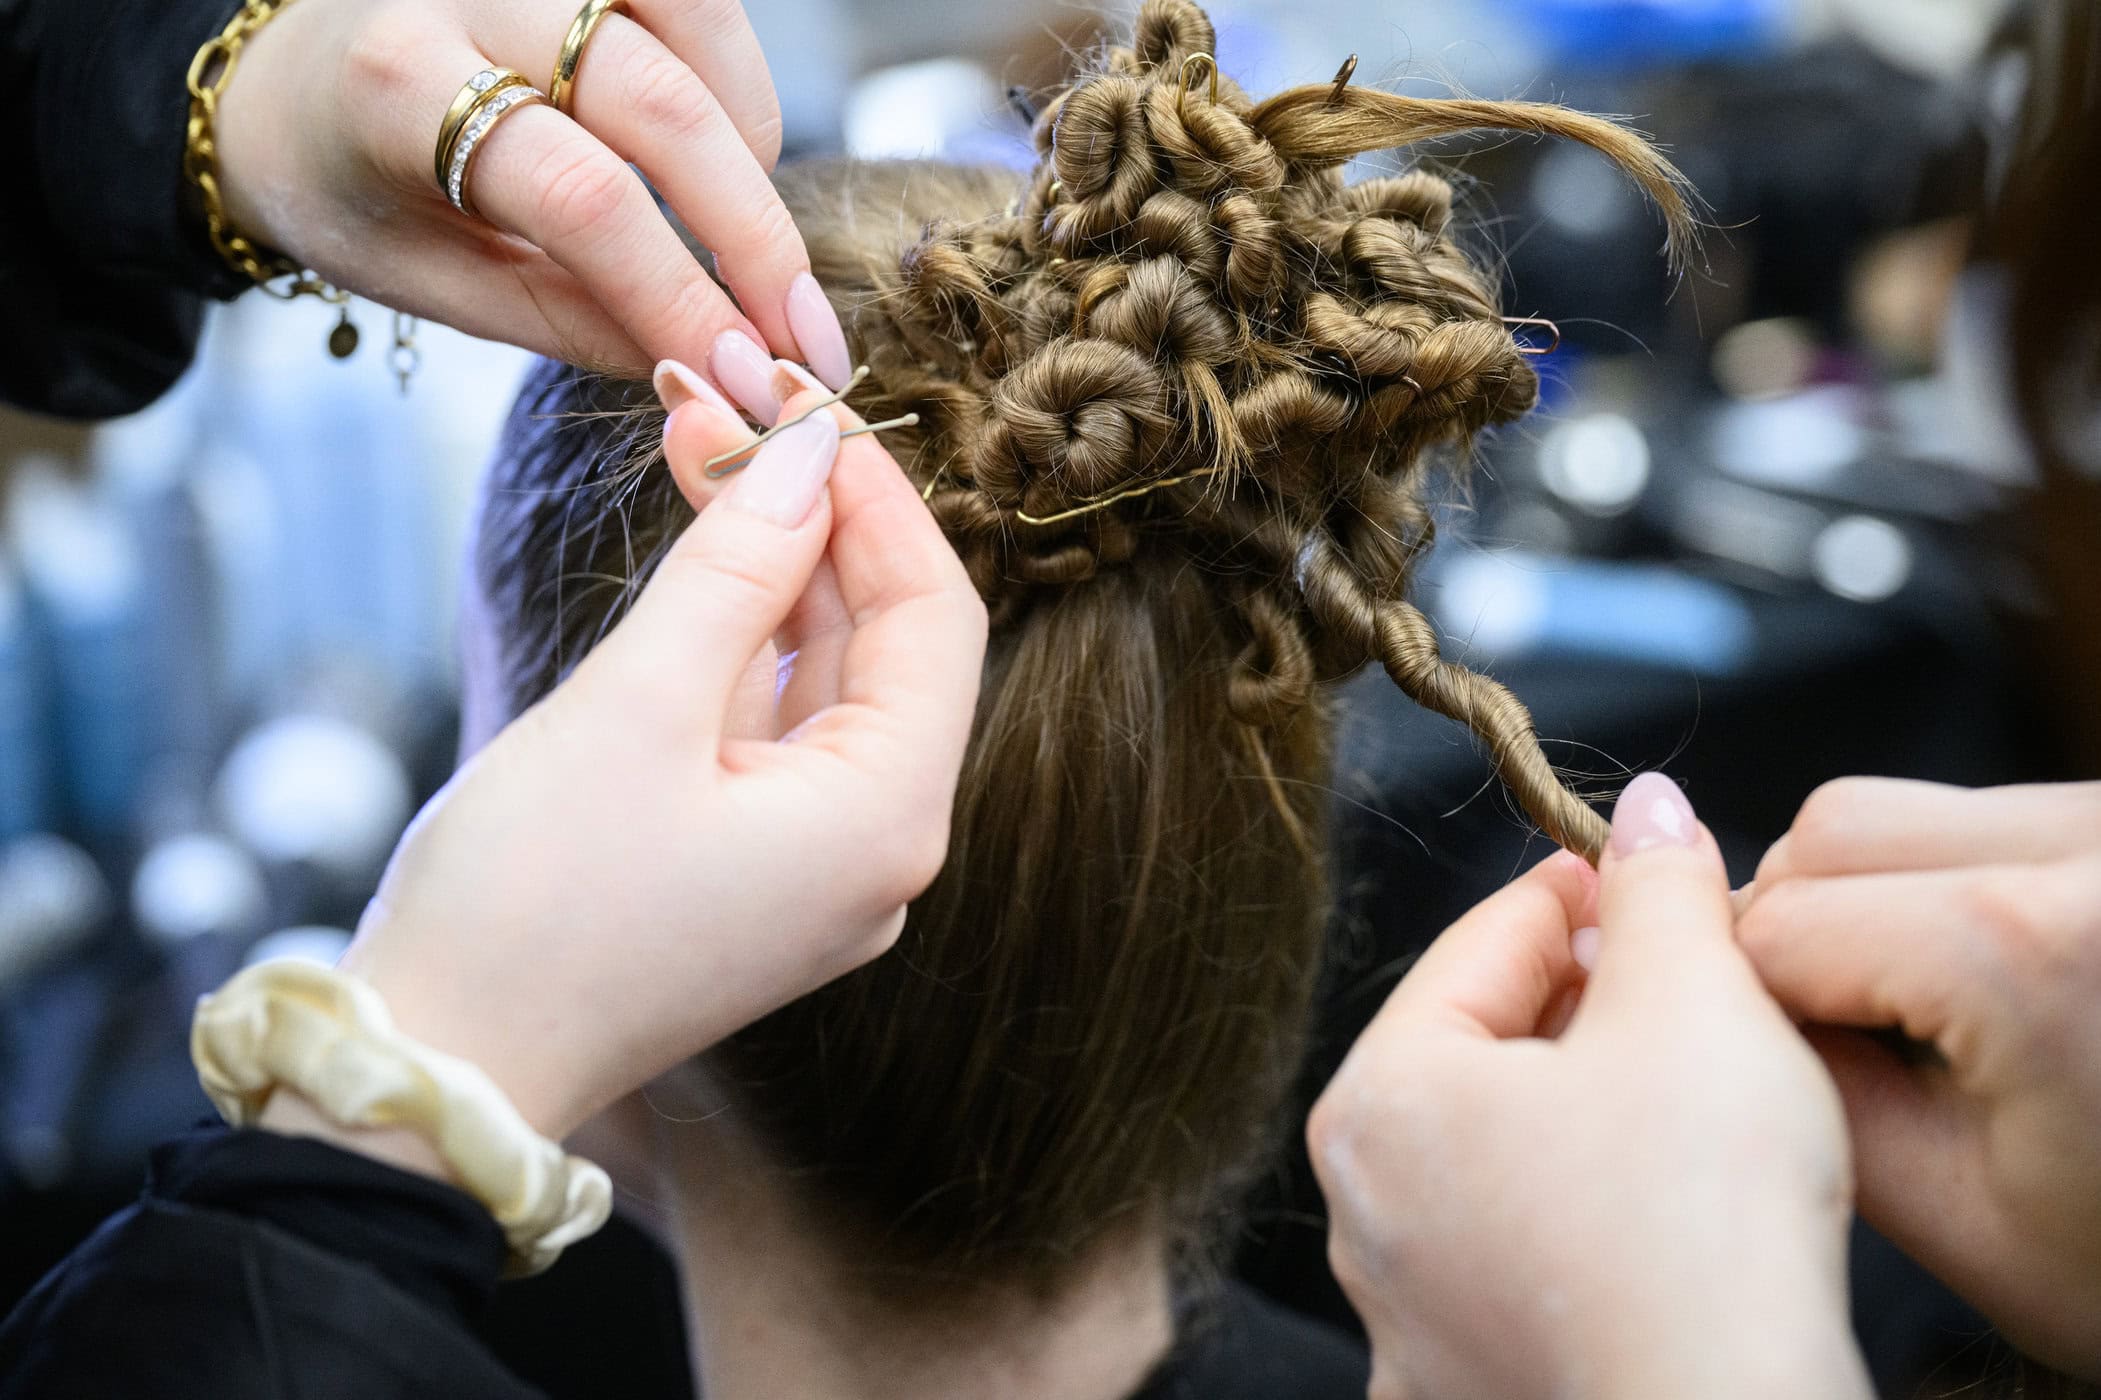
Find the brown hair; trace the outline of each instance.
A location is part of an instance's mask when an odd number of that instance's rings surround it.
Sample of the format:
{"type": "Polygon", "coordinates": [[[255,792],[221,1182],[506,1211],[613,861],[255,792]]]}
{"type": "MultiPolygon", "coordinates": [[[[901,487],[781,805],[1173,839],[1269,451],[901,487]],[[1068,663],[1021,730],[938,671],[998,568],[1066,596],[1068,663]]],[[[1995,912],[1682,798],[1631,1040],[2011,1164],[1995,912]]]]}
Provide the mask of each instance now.
{"type": "Polygon", "coordinates": [[[2041,469],[2040,488],[2024,509],[2032,558],[2055,610],[2041,625],[2041,661],[2060,681],[2044,689],[2047,701],[2058,709],[2077,764],[2086,772],[2101,772],[2101,726],[2094,717],[2101,692],[2101,468],[2092,426],[2101,398],[2101,260],[2092,256],[2093,229],[2101,213],[2092,174],[2101,164],[2101,14],[2088,0],[2043,0],[2025,15],[2029,92],[2011,161],[1983,228],[1978,254],[2005,267],[2009,274],[2008,343],[2016,412],[2041,469]]]}
{"type": "MultiPolygon", "coordinates": [[[[1331,726],[1324,686],[1376,658],[1407,693],[1479,734],[1518,799],[1559,842],[1595,853],[1604,823],[1554,776],[1522,707],[1503,687],[1440,658],[1433,628],[1403,595],[1433,529],[1423,485],[1433,451],[1528,410],[1538,383],[1498,312],[1493,284],[1453,241],[1451,186],[1426,170],[1346,186],[1338,168],[1350,156],[1483,126],[1570,136],[1614,157],[1659,201],[1677,234],[1689,226],[1677,172],[1622,127],[1546,105],[1408,99],[1345,84],[1297,88],[1256,104],[1212,68],[1210,21],[1187,0],[1149,0],[1132,39],[1048,102],[1034,124],[1039,163],[1029,177],[917,165],[835,165],[784,172],[780,184],[869,376],[852,402],[870,420],[917,412],[920,427],[888,436],[989,603],[994,631],[946,869],[910,915],[898,950],[737,1035],[709,1056],[727,1093],[837,1226],[871,1236],[882,1258],[948,1279],[1016,1275],[1042,1283],[1112,1229],[1143,1222],[1187,1241],[1259,1158],[1298,1052],[1323,917],[1323,794],[1331,726]]],[[[491,496],[480,553],[516,704],[542,694],[613,617],[689,514],[663,471],[616,470],[624,512],[577,489],[623,431],[652,444],[660,417],[584,419],[586,445],[537,425],[518,429],[491,496]],[[574,577],[608,579],[612,597],[591,607],[568,590],[574,577]]],[[[525,410],[634,407],[634,388],[591,378],[528,396],[525,410]]]]}

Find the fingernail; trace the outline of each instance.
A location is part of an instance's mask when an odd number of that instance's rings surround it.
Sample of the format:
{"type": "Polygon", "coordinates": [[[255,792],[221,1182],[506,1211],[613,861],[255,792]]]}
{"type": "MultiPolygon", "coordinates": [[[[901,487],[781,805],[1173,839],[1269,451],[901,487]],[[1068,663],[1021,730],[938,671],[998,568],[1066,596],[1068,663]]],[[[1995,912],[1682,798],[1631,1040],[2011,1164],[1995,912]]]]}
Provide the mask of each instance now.
{"type": "Polygon", "coordinates": [[[827,387],[835,391],[844,388],[852,370],[846,342],[840,322],[814,276],[806,272],[799,275],[791,285],[785,301],[786,319],[806,362],[827,387]]]}
{"type": "Polygon", "coordinates": [[[668,459],[675,425],[688,419],[695,419],[707,425],[703,430],[710,441],[717,441],[729,445],[749,445],[755,435],[742,415],[725,403],[719,407],[710,401],[695,399],[677,405],[665,419],[663,430],[663,446],[668,459]]]}
{"type": "Polygon", "coordinates": [[[829,414],[818,414],[782,430],[767,440],[737,477],[724,499],[738,508],[785,528],[798,527],[808,516],[828,480],[838,452],[839,428],[829,414]]]}
{"type": "Polygon", "coordinates": [[[1610,847],[1613,854],[1623,857],[1656,847],[1691,847],[1698,840],[1698,824],[1693,809],[1677,785],[1662,774],[1652,772],[1639,775],[1624,788],[1615,806],[1612,821],[1610,847]]]}
{"type": "Polygon", "coordinates": [[[1572,931],[1570,947],[1573,960],[1587,973],[1595,971],[1601,932],[1598,926],[1586,926],[1572,931]]]}
{"type": "Polygon", "coordinates": [[[753,417],[769,427],[779,416],[781,401],[772,390],[774,360],[747,336],[737,331],[726,331],[717,337],[710,352],[710,369],[725,391],[753,417]]]}
{"type": "Polygon", "coordinates": [[[657,365],[653,379],[654,388],[664,407],[672,413],[688,402],[699,402],[736,418],[738,414],[734,406],[714,387],[688,366],[676,360],[666,359],[657,365]]]}
{"type": "MultiPolygon", "coordinates": [[[[791,361],[775,360],[774,392],[784,405],[798,393],[815,392],[829,396],[834,392],[816,378],[808,369],[791,361]]],[[[841,421],[850,426],[861,426],[865,421],[841,400],[834,411],[835,417],[840,411],[846,415],[841,421]]]]}
{"type": "Polygon", "coordinates": [[[832,391],[807,369],[790,360],[776,359],[774,363],[774,375],[773,390],[783,403],[797,392],[812,391],[828,394],[832,391]]]}

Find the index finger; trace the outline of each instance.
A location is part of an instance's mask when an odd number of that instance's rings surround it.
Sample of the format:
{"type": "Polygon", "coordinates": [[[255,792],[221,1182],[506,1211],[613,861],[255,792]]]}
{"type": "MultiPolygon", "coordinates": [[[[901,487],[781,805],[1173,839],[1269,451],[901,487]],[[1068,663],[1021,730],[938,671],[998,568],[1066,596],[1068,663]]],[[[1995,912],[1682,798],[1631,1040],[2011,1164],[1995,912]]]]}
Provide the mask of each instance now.
{"type": "Polygon", "coordinates": [[[1756,877],[1767,888],[1785,879],[2041,862],[2084,849],[2101,829],[2101,783],[2032,784],[1973,789],[1906,779],[1851,777],[1824,783],[1805,800],[1789,831],[1765,854],[1756,877]]]}
{"type": "Polygon", "coordinates": [[[1565,851],[1556,853],[1476,907],[1434,941],[1389,998],[1362,1038],[1438,1029],[1498,1040],[1535,1035],[1553,999],[1580,975],[1571,950],[1571,931],[1593,920],[1597,876],[1582,858],[1565,851]]]}

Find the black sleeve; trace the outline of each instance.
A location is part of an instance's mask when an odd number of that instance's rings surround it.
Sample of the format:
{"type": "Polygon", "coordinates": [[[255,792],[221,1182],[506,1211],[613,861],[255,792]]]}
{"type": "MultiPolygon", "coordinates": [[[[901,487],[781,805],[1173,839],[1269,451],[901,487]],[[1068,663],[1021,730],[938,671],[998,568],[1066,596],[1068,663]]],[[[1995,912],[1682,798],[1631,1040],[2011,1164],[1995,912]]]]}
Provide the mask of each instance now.
{"type": "Polygon", "coordinates": [[[74,419],[115,416],[147,406],[177,379],[193,357],[205,297],[232,297],[248,284],[213,252],[181,170],[188,113],[186,73],[196,51],[226,24],[241,0],[0,0],[0,119],[14,164],[0,195],[0,401],[74,419]]]}
{"type": "Polygon", "coordinates": [[[506,1246],[486,1210],[457,1190],[313,1140],[211,1127],[158,1148],[143,1199],[109,1221],[39,1284],[0,1326],[0,1400],[146,1400],[207,1395],[220,1400],[545,1400],[503,1368],[469,1330],[494,1290],[506,1246]]]}

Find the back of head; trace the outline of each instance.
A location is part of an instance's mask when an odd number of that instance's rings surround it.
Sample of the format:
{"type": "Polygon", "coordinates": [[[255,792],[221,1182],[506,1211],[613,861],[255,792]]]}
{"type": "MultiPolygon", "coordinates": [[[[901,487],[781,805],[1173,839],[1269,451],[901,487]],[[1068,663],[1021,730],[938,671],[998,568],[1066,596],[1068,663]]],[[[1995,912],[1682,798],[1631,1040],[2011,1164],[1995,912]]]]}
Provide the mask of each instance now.
{"type": "MultiPolygon", "coordinates": [[[[1255,104],[1214,67],[1210,21],[1187,0],[1148,0],[1132,38],[1044,105],[1034,128],[1040,163],[1026,176],[919,165],[805,167],[780,179],[867,377],[851,401],[869,420],[916,412],[920,425],[886,435],[991,605],[993,636],[946,869],[917,904],[895,952],[742,1032],[708,1057],[717,1082],[833,1229],[867,1240],[872,1258],[937,1280],[1008,1278],[1050,1285],[1095,1242],[1137,1226],[1193,1242],[1259,1159],[1294,1064],[1319,948],[1323,788],[1331,723],[1323,688],[1376,658],[1417,699],[1474,727],[1526,808],[1560,840],[1594,851],[1603,823],[1555,779],[1513,697],[1438,656],[1434,632],[1402,595],[1431,530],[1422,481],[1432,451],[1529,409],[1537,383],[1483,273],[1453,242],[1451,187],[1426,171],[1344,185],[1339,166],[1352,155],[1482,126],[1575,136],[1619,159],[1682,222],[1676,173],[1620,127],[1548,106],[1405,99],[1344,84],[1295,89],[1255,104]]],[[[613,618],[689,515],[667,474],[633,463],[595,482],[604,454],[657,435],[634,386],[557,374],[528,397],[492,483],[478,557],[514,708],[543,694],[613,618]],[[546,410],[624,410],[550,432],[546,410]]]]}

